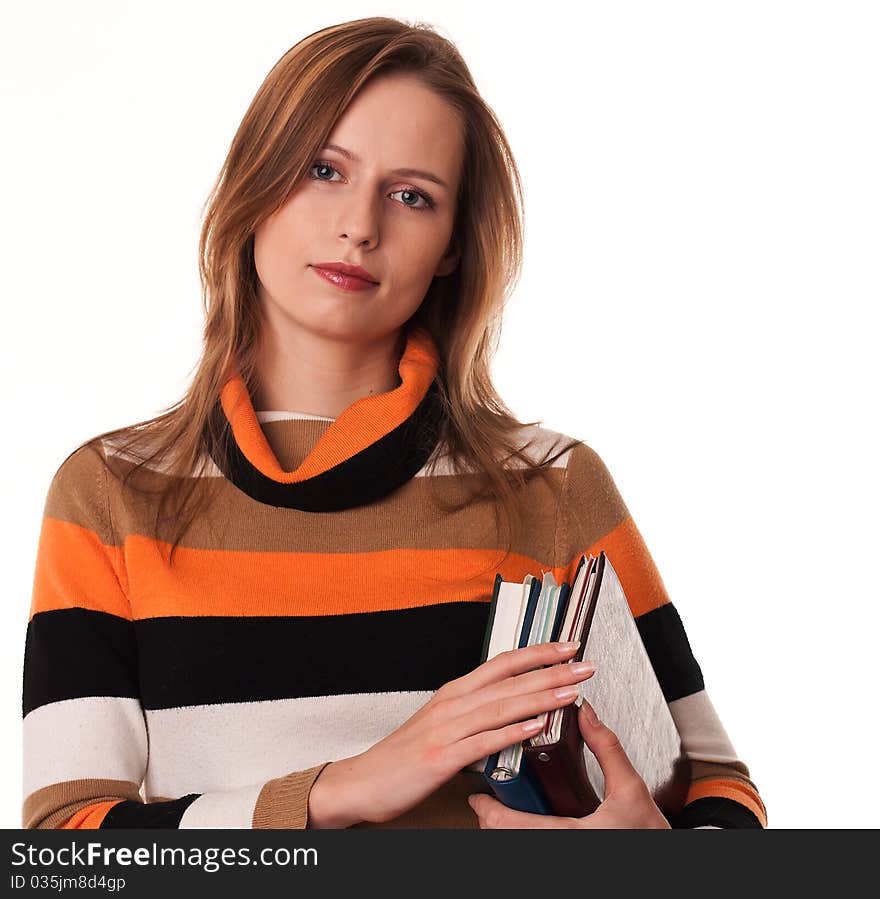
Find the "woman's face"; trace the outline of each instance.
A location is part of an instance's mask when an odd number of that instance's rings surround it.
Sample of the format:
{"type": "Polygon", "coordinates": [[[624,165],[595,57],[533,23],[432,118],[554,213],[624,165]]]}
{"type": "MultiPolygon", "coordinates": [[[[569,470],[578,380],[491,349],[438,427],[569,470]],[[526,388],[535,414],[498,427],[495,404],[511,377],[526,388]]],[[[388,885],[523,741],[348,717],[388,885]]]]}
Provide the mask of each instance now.
{"type": "Polygon", "coordinates": [[[254,256],[263,311],[277,327],[295,326],[329,338],[365,340],[393,333],[418,309],[434,276],[449,274],[458,263],[458,251],[450,247],[463,154],[463,128],[453,108],[412,75],[396,74],[377,77],[361,90],[337,122],[327,141],[343,150],[323,148],[316,157],[305,179],[278,212],[260,225],[255,233],[254,256]],[[365,268],[379,284],[365,290],[345,290],[316,273],[316,264],[338,261],[365,268]],[[395,172],[402,169],[418,169],[423,174],[395,172]]]}

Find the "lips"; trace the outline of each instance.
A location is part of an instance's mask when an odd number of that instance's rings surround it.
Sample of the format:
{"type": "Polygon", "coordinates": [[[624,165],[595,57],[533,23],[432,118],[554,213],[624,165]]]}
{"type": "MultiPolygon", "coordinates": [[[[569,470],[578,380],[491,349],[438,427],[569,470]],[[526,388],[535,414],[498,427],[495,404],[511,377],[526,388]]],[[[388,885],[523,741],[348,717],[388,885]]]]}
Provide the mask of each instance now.
{"type": "Polygon", "coordinates": [[[379,285],[376,282],[369,280],[334,269],[326,268],[319,266],[310,266],[319,277],[341,289],[349,291],[361,291],[373,289],[379,285]]]}
{"type": "Polygon", "coordinates": [[[315,263],[314,267],[337,272],[373,283],[378,283],[378,280],[369,271],[358,265],[350,264],[341,262],[335,262],[315,263]]]}

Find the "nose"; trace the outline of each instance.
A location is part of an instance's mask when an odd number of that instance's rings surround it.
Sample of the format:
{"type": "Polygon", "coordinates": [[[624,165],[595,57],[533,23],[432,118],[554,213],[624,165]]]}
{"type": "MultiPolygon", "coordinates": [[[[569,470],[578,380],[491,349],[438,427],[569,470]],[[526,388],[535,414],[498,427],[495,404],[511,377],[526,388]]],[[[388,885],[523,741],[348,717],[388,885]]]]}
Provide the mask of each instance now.
{"type": "Polygon", "coordinates": [[[359,196],[355,191],[341,213],[340,238],[352,241],[355,245],[371,247],[375,246],[379,238],[379,225],[380,207],[373,197],[366,195],[365,191],[359,196]]]}

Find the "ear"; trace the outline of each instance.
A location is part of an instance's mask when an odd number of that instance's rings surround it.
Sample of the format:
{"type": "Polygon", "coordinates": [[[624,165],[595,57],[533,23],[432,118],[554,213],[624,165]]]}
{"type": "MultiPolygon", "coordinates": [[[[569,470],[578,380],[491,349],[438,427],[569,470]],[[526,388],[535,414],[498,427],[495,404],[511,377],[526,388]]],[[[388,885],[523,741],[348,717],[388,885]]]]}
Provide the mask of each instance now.
{"type": "Polygon", "coordinates": [[[460,260],[461,254],[454,237],[450,242],[445,253],[439,262],[435,271],[435,276],[444,276],[449,274],[455,270],[460,260]]]}

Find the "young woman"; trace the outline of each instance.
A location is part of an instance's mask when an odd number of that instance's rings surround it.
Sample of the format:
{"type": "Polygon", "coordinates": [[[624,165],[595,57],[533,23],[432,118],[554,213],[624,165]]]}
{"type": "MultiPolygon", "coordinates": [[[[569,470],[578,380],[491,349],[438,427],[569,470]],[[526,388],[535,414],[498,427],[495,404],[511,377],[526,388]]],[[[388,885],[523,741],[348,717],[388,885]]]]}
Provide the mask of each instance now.
{"type": "Polygon", "coordinates": [[[495,392],[488,372],[503,305],[519,273],[522,242],[521,186],[510,147],[455,47],[430,29],[383,17],[325,28],[296,44],[271,70],[240,125],[210,199],[199,246],[205,306],[204,351],[185,397],[155,419],[99,435],[77,448],[60,464],[48,491],[38,550],[24,671],[24,826],[31,828],[198,827],[573,827],[766,826],[765,807],[710,703],[682,626],[641,536],[601,458],[586,443],[515,418],[495,392]],[[582,552],[603,550],[616,569],[643,636],[690,762],[691,784],[682,815],[664,818],[612,732],[582,707],[580,731],[606,773],[606,798],[596,813],[580,819],[533,815],[511,810],[491,797],[480,773],[485,756],[525,738],[530,721],[573,700],[571,689],[592,674],[569,663],[573,648],[543,643],[479,662],[495,572],[512,581],[547,570],[570,583],[582,552]]]}

